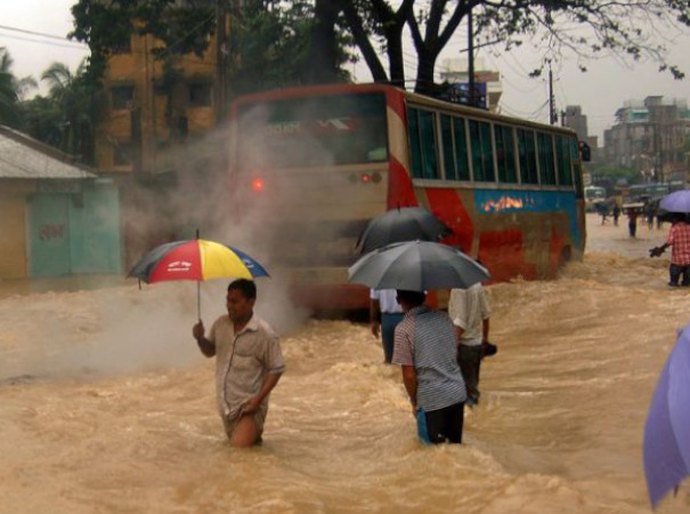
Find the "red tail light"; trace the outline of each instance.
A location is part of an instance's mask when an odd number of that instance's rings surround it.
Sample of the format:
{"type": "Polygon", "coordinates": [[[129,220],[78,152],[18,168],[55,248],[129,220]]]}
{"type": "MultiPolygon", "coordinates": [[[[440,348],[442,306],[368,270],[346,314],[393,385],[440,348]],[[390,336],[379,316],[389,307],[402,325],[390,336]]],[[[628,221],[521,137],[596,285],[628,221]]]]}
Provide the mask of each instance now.
{"type": "Polygon", "coordinates": [[[254,178],[252,181],[251,186],[253,191],[258,192],[262,192],[264,189],[264,180],[261,178],[254,178]]]}

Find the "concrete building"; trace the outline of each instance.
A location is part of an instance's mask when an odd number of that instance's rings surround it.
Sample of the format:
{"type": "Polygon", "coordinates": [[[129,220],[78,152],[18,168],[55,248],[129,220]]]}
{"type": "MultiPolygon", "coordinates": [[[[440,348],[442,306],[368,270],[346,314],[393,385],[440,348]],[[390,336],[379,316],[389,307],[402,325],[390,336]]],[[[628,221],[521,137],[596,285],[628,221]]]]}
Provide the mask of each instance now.
{"type": "Polygon", "coordinates": [[[214,92],[216,85],[216,58],[215,43],[211,41],[207,50],[201,57],[191,54],[173,57],[167,61],[154,58],[154,52],[164,52],[163,44],[149,35],[133,34],[129,45],[110,57],[103,80],[107,101],[95,134],[95,163],[101,173],[117,176],[135,174],[154,175],[176,171],[166,155],[171,148],[178,147],[209,131],[216,123],[214,92]]]}
{"type": "Polygon", "coordinates": [[[690,112],[685,99],[668,99],[661,96],[649,96],[642,100],[628,100],[616,112],[616,124],[604,132],[604,161],[612,165],[627,167],[639,171],[646,181],[668,182],[673,181],[687,181],[688,167],[687,143],[690,139],[690,112]]]}

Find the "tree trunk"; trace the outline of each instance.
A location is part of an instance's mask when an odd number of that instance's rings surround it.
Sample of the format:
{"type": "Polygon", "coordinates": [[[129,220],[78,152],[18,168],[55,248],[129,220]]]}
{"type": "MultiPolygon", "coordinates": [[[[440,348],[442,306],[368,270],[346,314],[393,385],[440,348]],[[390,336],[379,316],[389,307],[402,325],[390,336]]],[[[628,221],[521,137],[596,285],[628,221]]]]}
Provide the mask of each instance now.
{"type": "Polygon", "coordinates": [[[340,8],[337,3],[330,0],[316,0],[314,11],[315,21],[310,42],[309,57],[305,74],[306,81],[311,84],[326,83],[332,83],[338,81],[337,58],[337,44],[336,23],[340,8]]]}
{"type": "Polygon", "coordinates": [[[422,94],[431,95],[435,92],[434,74],[435,66],[438,55],[438,51],[420,51],[418,54],[418,64],[415,88],[415,92],[422,94]]]}

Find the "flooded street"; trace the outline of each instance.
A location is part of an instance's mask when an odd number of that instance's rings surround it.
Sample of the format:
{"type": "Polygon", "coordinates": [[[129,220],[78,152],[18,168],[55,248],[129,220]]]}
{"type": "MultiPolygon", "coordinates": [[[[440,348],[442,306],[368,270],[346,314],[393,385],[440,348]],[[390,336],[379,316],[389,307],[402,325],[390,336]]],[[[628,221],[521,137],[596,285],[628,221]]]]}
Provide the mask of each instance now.
{"type": "MultiPolygon", "coordinates": [[[[569,264],[558,280],[496,284],[490,287],[492,340],[499,345],[499,353],[482,366],[482,405],[466,414],[464,446],[423,447],[418,441],[398,368],[384,365],[382,351],[367,326],[341,321],[301,321],[301,313],[285,311],[282,297],[271,282],[259,282],[259,313],[280,330],[287,371],[273,393],[262,446],[251,450],[231,450],[215,410],[213,363],[200,355],[191,335],[196,309],[195,284],[167,283],[138,289],[135,281],[110,281],[107,288],[52,292],[45,288],[0,284],[0,492],[0,513],[67,512],[71,513],[152,512],[353,513],[366,512],[561,513],[650,513],[642,465],[642,434],[648,406],[659,372],[675,340],[676,329],[690,322],[690,291],[666,287],[668,256],[649,260],[646,250],[663,242],[667,231],[638,226],[638,239],[629,239],[625,219],[616,228],[588,214],[588,249],[584,262],[569,264]]],[[[204,284],[203,317],[208,327],[224,307],[224,284],[204,284]]],[[[690,510],[690,485],[684,484],[676,497],[668,496],[656,512],[678,513],[690,510]]]]}

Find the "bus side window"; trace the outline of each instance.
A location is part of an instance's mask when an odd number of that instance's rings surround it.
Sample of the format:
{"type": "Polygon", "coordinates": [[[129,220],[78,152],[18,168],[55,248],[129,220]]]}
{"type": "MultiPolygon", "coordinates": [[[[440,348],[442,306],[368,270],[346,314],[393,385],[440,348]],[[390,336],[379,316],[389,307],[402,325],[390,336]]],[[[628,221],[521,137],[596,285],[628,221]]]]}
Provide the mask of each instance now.
{"type": "Polygon", "coordinates": [[[463,181],[470,181],[465,124],[464,119],[443,114],[441,116],[441,126],[445,175],[446,180],[463,181]]]}
{"type": "Polygon", "coordinates": [[[432,112],[410,108],[408,111],[408,121],[410,148],[412,156],[412,178],[435,179],[439,178],[437,157],[436,138],[434,123],[434,115],[432,112]]]}
{"type": "Polygon", "coordinates": [[[542,180],[542,185],[556,185],[556,178],[554,162],[553,137],[549,134],[539,132],[537,137],[538,147],[539,162],[542,180]]]}
{"type": "Polygon", "coordinates": [[[559,180],[558,179],[560,185],[573,185],[570,152],[568,146],[567,140],[564,136],[558,135],[556,138],[556,144],[559,180]]]}
{"type": "Polygon", "coordinates": [[[535,136],[533,130],[517,129],[518,148],[521,182],[524,184],[539,184],[537,164],[537,156],[535,144],[535,136]]]}
{"type": "Polygon", "coordinates": [[[578,157],[578,144],[575,138],[569,138],[570,157],[573,164],[573,173],[576,190],[576,197],[582,199],[583,195],[582,165],[578,157]]]}
{"type": "Polygon", "coordinates": [[[515,162],[515,156],[513,132],[512,127],[496,124],[494,127],[494,134],[495,140],[499,182],[506,183],[517,183],[517,176],[515,162]]]}
{"type": "Polygon", "coordinates": [[[495,172],[493,164],[493,157],[491,137],[491,128],[489,123],[473,120],[469,120],[469,124],[473,178],[477,182],[495,182],[495,172]]]}

